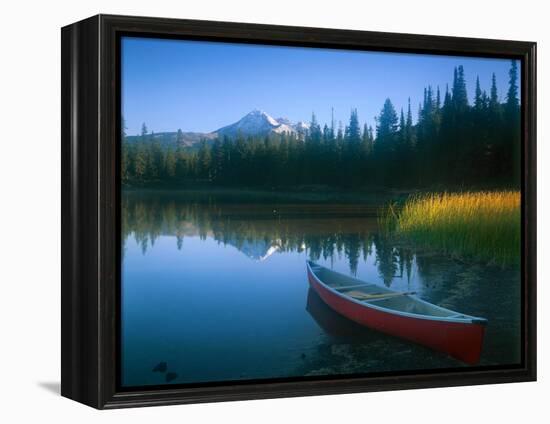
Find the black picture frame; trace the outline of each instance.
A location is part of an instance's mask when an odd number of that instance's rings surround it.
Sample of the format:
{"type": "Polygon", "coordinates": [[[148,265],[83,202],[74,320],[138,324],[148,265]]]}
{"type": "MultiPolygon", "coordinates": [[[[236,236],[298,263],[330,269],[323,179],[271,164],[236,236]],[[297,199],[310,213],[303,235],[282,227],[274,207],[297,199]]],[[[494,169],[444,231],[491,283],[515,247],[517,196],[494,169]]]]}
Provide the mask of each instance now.
{"type": "Polygon", "coordinates": [[[62,322],[61,395],[99,409],[313,395],[529,381],[536,381],[536,42],[525,42],[296,27],[107,15],[98,15],[65,27],[61,30],[62,58],[61,126],[62,162],[62,322]],[[260,382],[252,381],[236,384],[212,384],[123,391],[118,387],[118,316],[120,260],[120,187],[119,176],[120,82],[119,39],[125,34],[175,38],[360,50],[515,58],[521,61],[522,147],[522,332],[523,336],[522,365],[515,367],[499,367],[458,371],[415,372],[367,377],[320,378],[313,380],[260,382]]]}

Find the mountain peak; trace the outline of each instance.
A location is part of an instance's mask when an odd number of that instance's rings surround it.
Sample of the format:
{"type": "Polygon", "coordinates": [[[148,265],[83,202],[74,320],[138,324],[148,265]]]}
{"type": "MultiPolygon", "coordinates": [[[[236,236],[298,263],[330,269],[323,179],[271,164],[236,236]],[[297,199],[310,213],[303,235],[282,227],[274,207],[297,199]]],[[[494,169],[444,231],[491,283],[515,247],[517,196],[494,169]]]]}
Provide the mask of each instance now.
{"type": "Polygon", "coordinates": [[[253,109],[252,111],[247,114],[248,115],[254,116],[255,115],[268,115],[267,113],[260,109],[253,109]]]}
{"type": "Polygon", "coordinates": [[[273,132],[276,133],[291,133],[295,132],[290,123],[287,119],[283,122],[275,119],[264,111],[258,109],[254,109],[238,121],[233,124],[223,127],[214,132],[219,135],[233,137],[241,134],[245,136],[263,136],[273,132]]]}
{"type": "Polygon", "coordinates": [[[243,118],[238,122],[245,120],[246,119],[254,119],[263,120],[267,121],[270,125],[274,126],[278,126],[279,122],[265,112],[259,109],[255,109],[250,112],[243,118]]]}

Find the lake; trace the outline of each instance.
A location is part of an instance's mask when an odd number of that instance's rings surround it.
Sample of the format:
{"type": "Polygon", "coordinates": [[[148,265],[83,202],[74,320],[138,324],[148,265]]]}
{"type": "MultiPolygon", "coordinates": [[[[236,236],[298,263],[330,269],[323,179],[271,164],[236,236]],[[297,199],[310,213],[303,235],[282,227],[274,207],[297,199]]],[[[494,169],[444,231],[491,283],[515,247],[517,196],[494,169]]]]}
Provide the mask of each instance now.
{"type": "Polygon", "coordinates": [[[442,353],[362,327],[333,312],[308,286],[305,260],[310,259],[342,273],[396,290],[415,291],[419,297],[432,303],[471,315],[489,319],[479,366],[519,364],[521,357],[521,288],[519,267],[504,268],[451,257],[410,245],[390,241],[379,232],[376,215],[379,206],[366,201],[338,203],[316,201],[277,200],[191,194],[180,192],[123,191],[122,195],[121,380],[124,387],[137,386],[366,373],[463,367],[467,365],[442,353]],[[166,362],[166,372],[152,371],[156,366],[166,362]]]}

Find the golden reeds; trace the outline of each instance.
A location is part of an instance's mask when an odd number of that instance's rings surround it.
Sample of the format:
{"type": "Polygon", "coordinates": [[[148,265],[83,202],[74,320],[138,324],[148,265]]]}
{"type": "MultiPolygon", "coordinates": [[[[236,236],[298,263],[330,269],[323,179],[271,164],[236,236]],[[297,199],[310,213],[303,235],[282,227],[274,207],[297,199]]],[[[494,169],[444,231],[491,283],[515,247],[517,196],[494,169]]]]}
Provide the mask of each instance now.
{"type": "Polygon", "coordinates": [[[520,222],[520,193],[516,191],[493,191],[489,192],[477,192],[426,194],[412,197],[406,201],[403,207],[399,209],[389,205],[380,221],[387,230],[427,247],[432,247],[450,254],[474,257],[503,265],[518,263],[520,256],[521,229],[520,222]]]}

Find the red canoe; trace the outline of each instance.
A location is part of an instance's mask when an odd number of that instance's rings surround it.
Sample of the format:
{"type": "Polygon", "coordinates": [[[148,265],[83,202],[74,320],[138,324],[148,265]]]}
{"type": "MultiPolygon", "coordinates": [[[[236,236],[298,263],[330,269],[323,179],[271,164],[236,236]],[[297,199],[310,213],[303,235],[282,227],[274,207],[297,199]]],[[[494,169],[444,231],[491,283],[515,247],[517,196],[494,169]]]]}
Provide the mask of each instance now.
{"type": "Polygon", "coordinates": [[[333,271],[307,260],[308,279],[311,286],[327,305],[345,317],[370,328],[424,345],[433,349],[444,352],[468,364],[474,364],[479,362],[487,319],[463,314],[431,304],[416,297],[411,293],[398,292],[373,284],[368,283],[333,271]]]}

